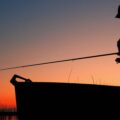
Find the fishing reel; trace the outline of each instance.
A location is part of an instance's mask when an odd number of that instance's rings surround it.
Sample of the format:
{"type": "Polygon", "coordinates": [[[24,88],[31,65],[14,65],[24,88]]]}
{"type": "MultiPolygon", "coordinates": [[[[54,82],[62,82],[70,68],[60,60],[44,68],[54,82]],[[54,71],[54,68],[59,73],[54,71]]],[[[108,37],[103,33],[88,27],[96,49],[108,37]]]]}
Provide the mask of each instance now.
{"type": "Polygon", "coordinates": [[[120,58],[116,58],[115,60],[117,64],[120,63],[120,58]]]}

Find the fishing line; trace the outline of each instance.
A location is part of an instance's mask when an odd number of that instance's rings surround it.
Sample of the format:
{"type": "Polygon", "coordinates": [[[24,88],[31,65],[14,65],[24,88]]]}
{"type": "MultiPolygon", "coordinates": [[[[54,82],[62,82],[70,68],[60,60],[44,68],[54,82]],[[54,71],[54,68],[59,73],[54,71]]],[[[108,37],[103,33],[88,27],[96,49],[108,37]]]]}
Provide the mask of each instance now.
{"type": "MultiPolygon", "coordinates": [[[[76,58],[68,59],[61,60],[46,62],[36,64],[32,64],[20,66],[10,67],[5,68],[1,69],[0,70],[1,71],[9,70],[13,69],[24,68],[29,67],[38,66],[50,64],[59,63],[64,62],[75,61],[79,60],[92,58],[101,57],[114,55],[118,55],[119,54],[115,52],[115,53],[102,54],[98,55],[91,56],[83,57],[76,58]]],[[[118,57],[118,59],[119,59],[119,58],[118,57]]]]}

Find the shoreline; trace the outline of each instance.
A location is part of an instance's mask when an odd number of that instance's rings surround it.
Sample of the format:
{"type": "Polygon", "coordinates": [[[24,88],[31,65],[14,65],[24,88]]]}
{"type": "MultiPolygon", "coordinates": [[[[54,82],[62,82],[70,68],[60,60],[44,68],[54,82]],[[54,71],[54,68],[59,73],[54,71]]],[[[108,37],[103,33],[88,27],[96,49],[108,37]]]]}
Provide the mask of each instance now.
{"type": "Polygon", "coordinates": [[[17,115],[17,112],[0,112],[0,116],[3,115],[7,115],[12,116],[13,115],[17,115]]]}

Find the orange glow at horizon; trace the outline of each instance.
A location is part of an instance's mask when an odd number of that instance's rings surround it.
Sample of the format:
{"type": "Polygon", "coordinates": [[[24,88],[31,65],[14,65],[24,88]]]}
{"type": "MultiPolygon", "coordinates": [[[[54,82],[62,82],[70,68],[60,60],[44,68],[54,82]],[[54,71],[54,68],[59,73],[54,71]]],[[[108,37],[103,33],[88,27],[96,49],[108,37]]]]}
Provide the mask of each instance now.
{"type": "Polygon", "coordinates": [[[0,108],[15,108],[16,107],[16,103],[15,92],[13,88],[11,86],[9,82],[3,82],[5,83],[0,83],[0,87],[1,85],[0,90],[0,108]]]}

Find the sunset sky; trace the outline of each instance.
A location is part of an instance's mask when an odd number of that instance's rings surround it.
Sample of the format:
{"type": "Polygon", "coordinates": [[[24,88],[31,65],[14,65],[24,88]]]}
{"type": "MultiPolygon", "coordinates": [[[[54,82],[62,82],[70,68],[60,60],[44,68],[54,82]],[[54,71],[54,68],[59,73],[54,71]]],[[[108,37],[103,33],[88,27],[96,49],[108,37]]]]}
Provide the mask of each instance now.
{"type": "MultiPolygon", "coordinates": [[[[71,58],[82,57],[91,55],[102,54],[106,53],[117,52],[116,42],[120,37],[120,20],[115,18],[115,16],[117,13],[117,9],[120,2],[119,0],[0,0],[0,65],[0,69],[8,67],[12,67],[22,65],[38,63],[71,58]]],[[[116,64],[115,60],[117,56],[107,56],[109,57],[104,57],[71,62],[32,67],[22,69],[18,69],[5,71],[0,71],[0,107],[7,107],[5,106],[14,107],[15,105],[15,95],[14,86],[10,84],[10,80],[14,74],[17,74],[30,79],[35,82],[36,81],[42,82],[40,81],[61,82],[88,83],[93,84],[116,85],[120,85],[120,64],[116,64]]]]}

